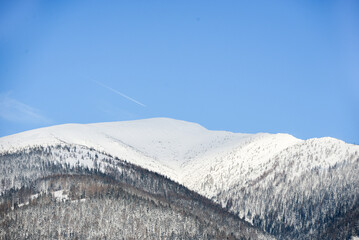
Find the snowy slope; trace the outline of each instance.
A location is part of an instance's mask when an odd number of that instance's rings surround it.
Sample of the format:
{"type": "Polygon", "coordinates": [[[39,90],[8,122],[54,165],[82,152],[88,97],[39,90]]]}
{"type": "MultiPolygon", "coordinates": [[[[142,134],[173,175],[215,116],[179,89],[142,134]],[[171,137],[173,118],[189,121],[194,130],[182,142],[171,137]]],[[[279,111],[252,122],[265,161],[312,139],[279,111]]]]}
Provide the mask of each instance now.
{"type": "Polygon", "coordinates": [[[194,190],[210,198],[214,197],[221,191],[225,191],[240,183],[242,187],[247,187],[252,181],[260,176],[266,168],[269,161],[274,155],[291,146],[302,142],[302,140],[297,139],[290,135],[286,134],[256,134],[234,145],[223,148],[216,152],[209,152],[195,159],[184,166],[183,179],[185,185],[194,190]]]}

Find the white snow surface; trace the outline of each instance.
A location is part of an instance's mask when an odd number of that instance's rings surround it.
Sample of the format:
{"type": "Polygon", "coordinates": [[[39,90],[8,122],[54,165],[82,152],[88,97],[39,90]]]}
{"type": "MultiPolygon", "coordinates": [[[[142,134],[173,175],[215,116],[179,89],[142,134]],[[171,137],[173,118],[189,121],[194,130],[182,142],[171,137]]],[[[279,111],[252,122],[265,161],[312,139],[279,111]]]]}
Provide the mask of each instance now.
{"type": "Polygon", "coordinates": [[[0,153],[10,151],[10,152],[39,145],[44,146],[50,146],[60,144],[73,144],[80,145],[103,152],[164,175],[208,197],[214,196],[219,189],[224,190],[228,189],[242,179],[249,182],[259,177],[263,172],[263,166],[267,166],[273,157],[288,148],[305,142],[287,134],[269,134],[265,133],[251,134],[234,133],[225,131],[214,131],[208,130],[198,124],[166,118],[153,118],[141,120],[90,124],[70,124],[60,125],[28,131],[0,138],[0,153]],[[209,185],[208,190],[205,184],[209,185]]]}
{"type": "Polygon", "coordinates": [[[68,195],[64,193],[64,190],[60,190],[52,192],[53,197],[58,201],[65,201],[69,199],[68,195]]]}

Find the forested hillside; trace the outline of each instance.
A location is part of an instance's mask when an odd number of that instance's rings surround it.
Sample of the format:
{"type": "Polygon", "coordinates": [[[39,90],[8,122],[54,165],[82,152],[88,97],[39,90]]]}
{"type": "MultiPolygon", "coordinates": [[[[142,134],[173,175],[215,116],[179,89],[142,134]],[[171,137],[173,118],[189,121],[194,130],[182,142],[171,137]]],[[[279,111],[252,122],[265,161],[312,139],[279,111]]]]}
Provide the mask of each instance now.
{"type": "Polygon", "coordinates": [[[271,237],[256,229],[236,216],[229,213],[209,200],[162,176],[121,160],[82,146],[71,146],[60,145],[53,147],[38,147],[13,153],[5,153],[0,156],[1,182],[2,191],[1,200],[0,226],[2,239],[26,239],[51,238],[90,239],[99,238],[116,239],[120,236],[124,239],[235,239],[270,239],[271,237]]]}

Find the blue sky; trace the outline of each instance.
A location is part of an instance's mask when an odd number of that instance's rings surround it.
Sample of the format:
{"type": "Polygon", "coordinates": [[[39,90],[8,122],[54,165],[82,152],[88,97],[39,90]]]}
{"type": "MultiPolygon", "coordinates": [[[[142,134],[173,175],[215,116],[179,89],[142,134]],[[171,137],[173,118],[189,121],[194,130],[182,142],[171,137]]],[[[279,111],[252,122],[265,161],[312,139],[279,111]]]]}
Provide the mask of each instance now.
{"type": "Polygon", "coordinates": [[[28,1],[0,1],[0,137],[31,129],[65,123],[86,123],[128,120],[155,117],[170,117],[199,123],[209,129],[248,133],[263,132],[286,132],[303,139],[315,137],[331,136],[353,143],[359,143],[359,1],[199,1],[28,1]]]}

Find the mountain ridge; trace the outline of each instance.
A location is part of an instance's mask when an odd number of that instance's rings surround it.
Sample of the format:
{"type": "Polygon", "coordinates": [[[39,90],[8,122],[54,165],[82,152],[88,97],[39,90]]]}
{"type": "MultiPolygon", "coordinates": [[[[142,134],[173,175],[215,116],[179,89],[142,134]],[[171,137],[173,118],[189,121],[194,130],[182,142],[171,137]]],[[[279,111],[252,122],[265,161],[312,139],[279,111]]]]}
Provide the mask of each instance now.
{"type": "Polygon", "coordinates": [[[343,216],[358,205],[355,199],[359,199],[359,178],[355,173],[359,168],[359,146],[345,143],[344,141],[329,137],[300,140],[288,134],[272,134],[266,133],[246,134],[207,130],[200,125],[177,120],[160,118],[131,121],[82,125],[78,124],[63,125],[40,129],[0,138],[0,153],[43,144],[69,144],[81,146],[109,154],[165,176],[214,201],[231,212],[271,234],[283,239],[317,238],[324,234],[329,225],[328,219],[334,219],[338,216],[343,216]]]}

